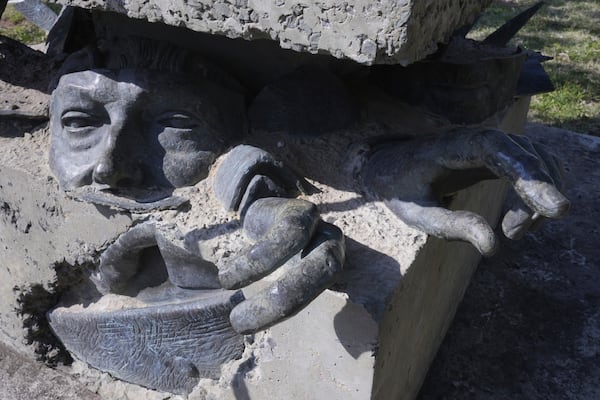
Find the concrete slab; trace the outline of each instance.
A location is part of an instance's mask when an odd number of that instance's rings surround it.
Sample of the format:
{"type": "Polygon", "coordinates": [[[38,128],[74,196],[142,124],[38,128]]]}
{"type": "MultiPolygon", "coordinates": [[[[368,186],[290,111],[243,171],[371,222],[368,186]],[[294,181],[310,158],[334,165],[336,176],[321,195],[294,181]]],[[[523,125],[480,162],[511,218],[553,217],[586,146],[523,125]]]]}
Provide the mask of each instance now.
{"type": "Polygon", "coordinates": [[[467,0],[463,1],[441,0],[387,0],[375,2],[360,0],[296,1],[284,0],[271,1],[251,0],[234,1],[224,0],[177,1],[145,0],[110,1],[106,0],[55,0],[61,4],[89,9],[117,12],[132,18],[187,28],[194,31],[250,40],[265,39],[277,42],[282,48],[317,54],[329,54],[339,58],[347,58],[363,64],[409,64],[419,60],[436,51],[439,43],[446,43],[455,30],[473,21],[490,0],[467,0]]]}

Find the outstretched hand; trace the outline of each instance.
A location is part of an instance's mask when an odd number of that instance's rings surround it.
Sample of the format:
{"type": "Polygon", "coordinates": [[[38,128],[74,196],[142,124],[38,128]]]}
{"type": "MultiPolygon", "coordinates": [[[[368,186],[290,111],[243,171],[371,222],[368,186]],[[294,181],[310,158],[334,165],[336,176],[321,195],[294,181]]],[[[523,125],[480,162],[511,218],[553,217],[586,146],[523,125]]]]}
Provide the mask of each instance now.
{"type": "Polygon", "coordinates": [[[492,255],[498,246],[492,229],[482,216],[468,211],[452,211],[443,207],[443,198],[482,180],[496,178],[507,179],[512,185],[520,199],[504,217],[502,224],[505,235],[510,238],[518,238],[544,218],[560,218],[567,213],[570,203],[559,190],[563,185],[559,161],[523,136],[508,135],[498,130],[489,129],[485,130],[463,129],[447,133],[442,136],[429,137],[386,144],[374,149],[363,173],[363,183],[366,189],[383,201],[403,222],[428,234],[445,239],[467,241],[474,245],[480,253],[487,256],[492,255]]]}

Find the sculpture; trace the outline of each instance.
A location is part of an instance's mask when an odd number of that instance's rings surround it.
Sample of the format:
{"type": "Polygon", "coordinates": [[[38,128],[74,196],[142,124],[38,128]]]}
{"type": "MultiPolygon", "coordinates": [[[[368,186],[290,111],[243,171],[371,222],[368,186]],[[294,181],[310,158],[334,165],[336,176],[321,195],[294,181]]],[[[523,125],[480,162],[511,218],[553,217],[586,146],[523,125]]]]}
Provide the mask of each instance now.
{"type": "MultiPolygon", "coordinates": [[[[96,49],[84,49],[67,60],[52,97],[50,165],[62,188],[74,198],[136,214],[139,221],[100,254],[98,267],[90,277],[98,291],[107,298],[114,294],[135,298],[134,305],[119,309],[90,308],[91,317],[55,310],[49,315],[56,333],[72,352],[123,379],[157,389],[188,393],[201,377],[214,377],[221,363],[239,356],[243,348],[242,335],[262,330],[294,314],[334,283],[344,264],[344,238],[339,228],[321,219],[316,205],[300,197],[314,190],[304,177],[340,175],[331,185],[347,185],[370,201],[382,201],[404,222],[437,237],[471,242],[483,255],[491,255],[496,248],[493,231],[482,218],[469,212],[449,211],[442,207],[444,197],[479,180],[500,177],[510,180],[526,206],[519,204],[504,218],[504,232],[516,238],[541,217],[557,218],[566,213],[569,203],[560,193],[560,170],[554,159],[529,141],[486,127],[457,127],[433,130],[431,135],[409,138],[374,129],[366,133],[353,131],[353,120],[344,120],[345,132],[320,132],[308,138],[297,132],[263,131],[246,132],[246,100],[243,87],[225,72],[172,45],[131,38],[96,49]],[[190,242],[190,233],[163,218],[162,210],[211,207],[207,204],[192,204],[179,189],[194,186],[208,198],[216,198],[225,209],[238,212],[249,242],[231,248],[238,252],[222,265],[204,255],[200,247],[190,242]],[[163,320],[178,328],[165,332],[156,348],[138,342],[131,356],[140,357],[135,366],[119,363],[120,353],[110,359],[81,340],[97,329],[90,323],[107,330],[93,339],[110,347],[138,319],[150,322],[152,334],[144,339],[151,342],[163,320]],[[196,329],[217,342],[227,350],[208,359],[186,352],[186,338],[165,349],[162,343],[185,325],[185,314],[201,315],[196,329]],[[268,285],[246,300],[238,290],[268,275],[282,269],[268,285]],[[323,172],[310,153],[312,145],[319,146],[319,156],[331,151],[329,166],[339,170],[323,172]],[[285,138],[286,147],[279,149],[276,138],[285,138]],[[353,157],[353,165],[343,164],[353,157]]],[[[294,73],[265,87],[250,103],[250,123],[257,127],[265,120],[265,107],[277,100],[278,85],[297,85],[297,74],[310,79],[313,69],[294,73]]],[[[327,70],[333,90],[323,90],[323,96],[344,97],[345,84],[334,74],[327,70]]],[[[297,99],[281,94],[290,112],[300,111],[294,102],[305,101],[311,90],[300,87],[297,99]]],[[[343,103],[341,116],[355,111],[354,101],[343,103]]],[[[121,346],[128,349],[137,338],[130,337],[121,346]]],[[[239,232],[239,222],[226,229],[239,232]]]]}

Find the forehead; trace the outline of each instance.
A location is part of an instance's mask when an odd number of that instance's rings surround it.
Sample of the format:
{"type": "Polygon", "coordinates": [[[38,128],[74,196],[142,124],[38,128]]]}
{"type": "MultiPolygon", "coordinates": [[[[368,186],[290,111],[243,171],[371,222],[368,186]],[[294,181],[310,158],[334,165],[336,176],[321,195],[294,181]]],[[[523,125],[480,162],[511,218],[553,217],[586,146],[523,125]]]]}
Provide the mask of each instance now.
{"type": "Polygon", "coordinates": [[[159,100],[168,98],[170,102],[185,98],[202,96],[204,92],[203,88],[211,84],[198,80],[192,80],[188,77],[179,74],[133,69],[111,70],[102,70],[89,70],[67,74],[62,76],[53,94],[54,101],[60,103],[91,100],[97,102],[109,103],[114,101],[131,102],[143,97],[159,100]]]}

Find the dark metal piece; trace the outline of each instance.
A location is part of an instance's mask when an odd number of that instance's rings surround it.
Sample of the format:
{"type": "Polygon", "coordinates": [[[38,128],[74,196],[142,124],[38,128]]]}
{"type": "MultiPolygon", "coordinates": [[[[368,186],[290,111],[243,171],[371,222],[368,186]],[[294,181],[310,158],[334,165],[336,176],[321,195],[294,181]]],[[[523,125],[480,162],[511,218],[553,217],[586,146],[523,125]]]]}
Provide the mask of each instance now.
{"type": "Polygon", "coordinates": [[[258,242],[247,249],[227,266],[219,271],[219,279],[223,287],[230,289],[240,288],[262,278],[284,263],[307,246],[313,235],[319,219],[319,215],[315,205],[306,201],[294,199],[268,198],[258,200],[250,206],[244,220],[244,229],[250,237],[258,242]]]}
{"type": "Polygon", "coordinates": [[[498,47],[505,46],[544,4],[544,1],[537,3],[514,17],[499,28],[483,40],[483,43],[487,45],[498,46],[498,47]]]}
{"type": "Polygon", "coordinates": [[[45,113],[41,113],[32,111],[15,109],[17,110],[10,109],[12,110],[0,110],[0,118],[20,118],[32,120],[42,120],[40,121],[48,120],[48,115],[45,113]]]}
{"type": "Polygon", "coordinates": [[[442,52],[432,59],[417,63],[404,68],[396,66],[377,67],[372,77],[381,88],[394,97],[423,108],[430,112],[446,117],[450,122],[458,124],[473,124],[480,123],[513,103],[522,66],[527,57],[527,53],[518,49],[495,48],[455,36],[442,52]]]}
{"type": "Polygon", "coordinates": [[[0,0],[0,17],[2,16],[8,2],[8,0],[0,0]]]}
{"type": "Polygon", "coordinates": [[[236,331],[247,334],[264,329],[296,313],[334,282],[343,265],[345,249],[343,236],[337,228],[321,221],[316,206],[304,200],[276,197],[279,193],[288,196],[291,190],[302,189],[303,181],[265,151],[249,146],[238,146],[231,151],[220,165],[215,178],[215,191],[221,201],[229,209],[240,210],[246,235],[255,242],[219,271],[219,281],[224,288],[240,288],[259,280],[279,268],[286,269],[281,277],[268,287],[242,303],[231,312],[231,323],[236,331]]]}
{"type": "Polygon", "coordinates": [[[342,270],[345,259],[345,252],[344,237],[338,227],[322,222],[316,227],[316,233],[308,246],[302,253],[295,256],[286,267],[286,273],[255,295],[237,305],[232,311],[230,317],[233,328],[238,332],[247,334],[265,329],[272,325],[292,316],[301,310],[313,300],[324,290],[330,287],[342,270]]]}
{"type": "Polygon", "coordinates": [[[52,137],[50,155],[50,164],[62,187],[67,190],[94,184],[101,188],[116,191],[142,187],[164,189],[192,185],[205,178],[214,160],[240,132],[232,130],[236,126],[240,128],[244,113],[243,97],[199,78],[191,82],[187,77],[175,74],[166,75],[159,72],[124,69],[119,71],[91,70],[63,75],[54,93],[51,108],[51,123],[52,137]],[[224,108],[229,110],[232,121],[221,113],[224,108]]]}
{"type": "Polygon", "coordinates": [[[122,235],[101,254],[98,270],[93,276],[94,282],[101,293],[114,293],[130,295],[136,295],[139,291],[148,287],[156,286],[167,280],[178,287],[198,289],[216,289],[221,287],[217,278],[218,270],[214,264],[204,259],[186,248],[183,242],[183,235],[174,227],[157,227],[154,222],[144,222],[133,227],[122,235]],[[153,248],[157,251],[151,252],[151,257],[145,257],[146,251],[153,248]]]}
{"type": "Polygon", "coordinates": [[[95,30],[95,26],[90,11],[82,8],[68,6],[64,6],[52,28],[48,33],[46,40],[47,46],[46,54],[53,56],[57,56],[69,54],[77,52],[85,47],[94,45],[97,40],[95,30]]]}
{"type": "Polygon", "coordinates": [[[29,21],[45,31],[49,32],[57,19],[57,15],[54,11],[39,0],[21,0],[13,3],[14,8],[18,11],[29,21]]]}
{"type": "Polygon", "coordinates": [[[205,260],[199,255],[195,254],[187,249],[184,244],[183,235],[174,229],[169,230],[157,230],[156,235],[157,244],[164,261],[169,277],[169,281],[178,287],[192,289],[217,289],[221,287],[218,277],[218,268],[212,262],[205,260]]]}
{"type": "Polygon", "coordinates": [[[173,209],[177,209],[184,205],[189,203],[189,200],[182,197],[172,195],[172,190],[123,190],[117,191],[101,190],[97,189],[93,186],[85,186],[67,192],[67,195],[76,200],[82,201],[104,206],[110,207],[117,210],[135,213],[146,213],[154,211],[173,209]]]}
{"type": "Polygon", "coordinates": [[[155,273],[144,274],[147,267],[153,268],[154,264],[142,265],[141,260],[142,252],[146,249],[156,246],[156,227],[154,223],[143,223],[133,227],[123,234],[100,255],[100,264],[92,279],[100,293],[136,294],[142,289],[149,286],[156,286],[164,282],[167,277],[165,271],[152,271],[155,273]],[[135,277],[140,275],[140,272],[153,280],[140,283],[135,282],[135,277]]]}
{"type": "Polygon", "coordinates": [[[541,63],[552,58],[548,57],[536,52],[528,51],[528,56],[522,68],[517,87],[516,94],[522,96],[532,96],[536,94],[551,92],[555,90],[554,85],[541,63]]]}
{"type": "MultiPolygon", "coordinates": [[[[512,196],[508,203],[508,210],[502,221],[502,229],[506,237],[515,240],[522,238],[527,231],[534,229],[542,223],[546,218],[543,214],[537,213],[527,206],[519,196],[512,196]]],[[[561,162],[556,157],[549,153],[541,146],[532,142],[526,137],[518,135],[510,135],[511,139],[517,143],[525,150],[539,159],[544,169],[550,178],[554,187],[562,191],[564,187],[563,171],[561,162]]]]}
{"type": "Polygon", "coordinates": [[[269,132],[282,132],[296,136],[317,136],[332,131],[347,128],[358,121],[358,107],[350,93],[341,80],[325,68],[302,67],[293,72],[264,87],[254,99],[248,111],[250,123],[253,129],[269,132]]]}

